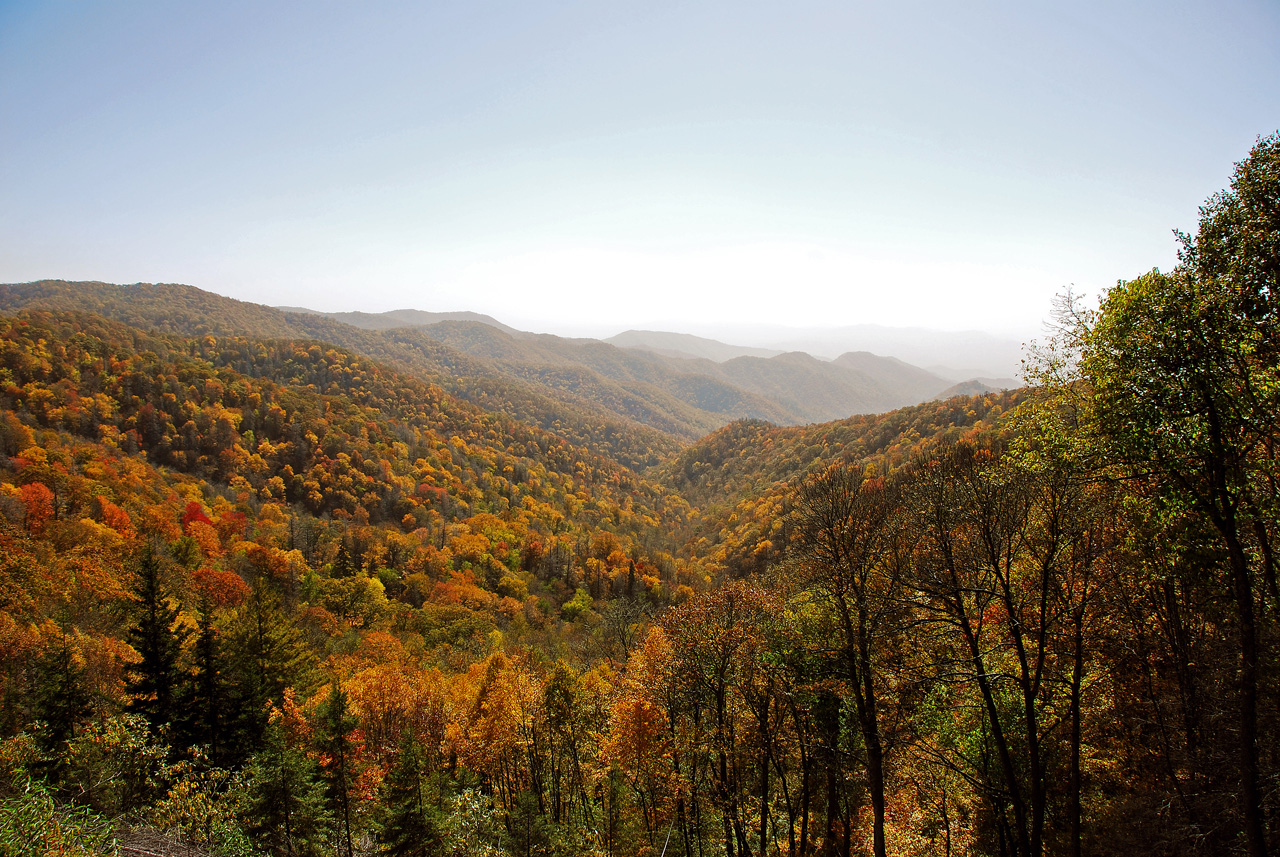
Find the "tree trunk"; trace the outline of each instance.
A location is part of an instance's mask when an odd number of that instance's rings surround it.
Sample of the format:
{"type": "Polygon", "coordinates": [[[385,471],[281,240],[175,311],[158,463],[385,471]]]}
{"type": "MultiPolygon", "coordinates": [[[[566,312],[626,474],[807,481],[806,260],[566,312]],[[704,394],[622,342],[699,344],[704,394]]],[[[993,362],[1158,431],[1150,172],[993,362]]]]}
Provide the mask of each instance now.
{"type": "Polygon", "coordinates": [[[1240,624],[1241,668],[1239,693],[1241,798],[1247,844],[1251,857],[1266,857],[1268,850],[1266,842],[1259,773],[1257,705],[1258,691],[1258,644],[1252,588],[1247,558],[1235,532],[1232,528],[1225,532],[1233,575],[1233,587],[1240,624]]]}
{"type": "Polygon", "coordinates": [[[1069,816],[1072,857],[1081,857],[1082,842],[1081,821],[1081,693],[1083,673],[1083,638],[1082,617],[1077,616],[1074,631],[1074,654],[1073,670],[1070,682],[1070,720],[1071,724],[1070,749],[1070,795],[1069,816]]]}

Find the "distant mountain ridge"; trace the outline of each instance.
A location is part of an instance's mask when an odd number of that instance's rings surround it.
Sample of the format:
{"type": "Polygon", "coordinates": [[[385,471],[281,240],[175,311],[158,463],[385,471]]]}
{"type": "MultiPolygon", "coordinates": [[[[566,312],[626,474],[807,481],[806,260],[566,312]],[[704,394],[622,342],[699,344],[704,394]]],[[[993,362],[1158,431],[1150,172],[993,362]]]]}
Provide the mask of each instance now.
{"type": "Polygon", "coordinates": [[[888,327],[872,323],[822,328],[798,328],[764,325],[702,325],[692,329],[697,335],[748,343],[755,347],[785,351],[803,351],[821,358],[833,359],[847,352],[865,351],[898,359],[956,382],[963,379],[978,378],[1012,379],[1020,373],[1023,350],[1022,337],[1002,336],[976,330],[954,331],[905,327],[888,327]]]}
{"type": "Polygon", "coordinates": [[[403,309],[374,313],[360,311],[324,312],[301,307],[281,307],[274,307],[283,312],[318,315],[367,330],[385,330],[403,327],[416,327],[427,326],[447,321],[469,321],[482,323],[514,335],[521,332],[487,315],[468,311],[435,312],[412,309],[403,309]]]}
{"type": "MultiPolygon", "coordinates": [[[[880,412],[937,398],[997,391],[1018,386],[1013,378],[971,378],[957,383],[953,375],[926,370],[902,360],[865,351],[846,352],[833,360],[816,359],[808,352],[735,345],[687,333],[632,329],[603,340],[565,338],[519,331],[483,314],[465,312],[437,313],[407,309],[382,313],[326,313],[297,309],[372,330],[390,329],[403,324],[426,328],[425,334],[473,356],[504,361],[508,370],[528,379],[534,377],[562,388],[575,382],[563,373],[568,366],[584,366],[620,383],[652,383],[694,407],[740,418],[759,418],[783,424],[827,421],[861,413],[880,412]],[[721,385],[691,384],[688,379],[655,378],[653,367],[620,369],[614,359],[602,367],[599,360],[574,347],[597,342],[649,353],[679,375],[709,375],[721,385]],[[777,363],[734,362],[741,358],[773,360],[788,354],[796,355],[777,363]],[[748,396],[727,394],[722,384],[733,385],[748,396]],[[506,333],[510,339],[488,335],[485,327],[506,333]],[[467,328],[450,322],[479,323],[483,328],[467,328]],[[552,365],[562,367],[558,373],[551,372],[552,365]],[[544,367],[535,372],[529,365],[544,367]]],[[[870,325],[832,331],[833,337],[849,331],[887,331],[870,325]]],[[[986,334],[939,334],[967,342],[986,334]]],[[[908,334],[919,339],[920,331],[907,330],[908,334]]],[[[577,385],[590,382],[578,377],[577,385]]]]}
{"type": "Polygon", "coordinates": [[[669,356],[689,358],[703,358],[721,363],[740,356],[773,357],[785,353],[781,350],[731,345],[715,340],[684,333],[646,330],[629,330],[602,341],[621,347],[641,349],[669,356]]]}
{"type": "MultiPolygon", "coordinates": [[[[954,382],[896,360],[868,354],[841,361],[823,361],[803,352],[790,352],[767,357],[739,355],[720,362],[704,357],[677,356],[645,348],[620,348],[604,340],[568,339],[547,334],[509,336],[491,326],[474,323],[444,322],[421,329],[423,334],[470,355],[496,361],[514,375],[563,388],[596,384],[595,375],[607,379],[600,389],[617,383],[652,400],[671,398],[724,419],[755,418],[781,424],[823,422],[862,413],[878,413],[932,398],[954,382]]],[[[737,347],[706,340],[707,348],[726,356],[737,347]]]]}
{"type": "MultiPolygon", "coordinates": [[[[300,308],[274,308],[228,298],[190,286],[169,284],[116,285],[93,282],[40,281],[35,283],[0,285],[0,312],[11,314],[24,309],[74,310],[92,312],[145,329],[187,336],[250,336],[325,342],[359,353],[409,373],[487,410],[501,412],[642,470],[683,446],[737,419],[757,419],[781,425],[797,425],[883,412],[952,393],[954,381],[895,358],[864,352],[843,353],[836,360],[821,360],[809,354],[736,346],[685,334],[633,330],[612,339],[639,344],[622,348],[615,342],[521,332],[483,314],[400,310],[387,313],[320,313],[300,308]]],[[[965,389],[993,389],[974,380],[965,389]]]]}

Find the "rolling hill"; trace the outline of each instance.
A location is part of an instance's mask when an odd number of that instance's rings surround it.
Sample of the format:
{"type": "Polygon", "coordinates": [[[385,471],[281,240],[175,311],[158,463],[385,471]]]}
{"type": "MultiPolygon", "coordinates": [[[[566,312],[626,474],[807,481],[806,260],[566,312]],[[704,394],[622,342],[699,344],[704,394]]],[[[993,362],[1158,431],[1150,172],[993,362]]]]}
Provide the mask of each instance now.
{"type": "Polygon", "coordinates": [[[686,335],[633,332],[609,342],[521,332],[474,313],[429,313],[410,309],[384,313],[326,313],[269,307],[227,298],[189,286],[169,284],[117,285],[93,282],[42,281],[0,286],[0,311],[10,313],[29,308],[90,311],[137,327],[180,336],[243,336],[315,340],[349,349],[433,384],[484,409],[498,411],[642,471],[689,443],[736,419],[755,419],[783,425],[822,422],[865,413],[877,413],[935,398],[953,382],[895,359],[854,352],[826,362],[800,352],[780,353],[738,347],[686,335]]]}

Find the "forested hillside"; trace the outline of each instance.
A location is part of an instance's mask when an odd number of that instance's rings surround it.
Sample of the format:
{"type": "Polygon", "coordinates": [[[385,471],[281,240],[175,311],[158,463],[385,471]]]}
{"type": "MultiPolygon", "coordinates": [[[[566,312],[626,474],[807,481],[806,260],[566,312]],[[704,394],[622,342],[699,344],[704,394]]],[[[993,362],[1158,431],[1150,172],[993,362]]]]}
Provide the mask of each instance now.
{"type": "Polygon", "coordinates": [[[595,407],[591,400],[563,390],[561,394],[531,386],[480,360],[448,347],[414,329],[368,331],[313,314],[292,314],[227,298],[187,286],[141,284],[126,286],[98,283],[70,283],[62,281],[42,281],[37,283],[0,285],[0,311],[13,313],[25,309],[89,311],[145,329],[182,336],[224,335],[309,340],[345,348],[433,384],[484,409],[505,414],[558,435],[638,470],[654,464],[680,447],[678,438],[621,414],[595,407]]]}
{"type": "MultiPolygon", "coordinates": [[[[667,430],[678,431],[683,424],[700,427],[699,436],[733,418],[755,418],[790,424],[843,418],[851,414],[879,412],[933,398],[951,382],[891,358],[849,354],[829,363],[800,352],[770,356],[739,355],[719,363],[705,358],[666,355],[649,349],[622,348],[597,340],[572,340],[549,335],[511,334],[477,322],[441,322],[422,329],[424,334],[471,355],[493,360],[518,377],[553,387],[586,390],[592,400],[607,404],[620,394],[661,405],[659,413],[672,413],[681,419],[667,430]]],[[[645,415],[640,421],[661,427],[656,415],[645,415]]]]}
{"type": "Polygon", "coordinates": [[[440,337],[485,336],[486,349],[511,348],[507,370],[415,330],[371,331],[174,287],[33,284],[0,288],[0,677],[0,851],[7,854],[394,855],[1015,855],[1265,855],[1280,850],[1280,577],[1275,569],[1280,523],[1280,135],[1261,140],[1182,242],[1179,266],[1117,283],[1093,310],[1064,295],[1053,335],[1027,358],[1033,385],[797,428],[741,419],[693,442],[603,413],[512,379],[521,341],[455,321],[440,327],[440,337]]]}
{"type": "MultiPolygon", "coordinates": [[[[158,335],[83,313],[28,312],[0,322],[0,365],[4,384],[0,489],[4,653],[2,698],[10,774],[89,795],[90,807],[112,816],[146,810],[199,845],[234,850],[248,847],[244,830],[262,831],[261,844],[274,841],[272,808],[256,823],[226,790],[228,771],[259,762],[277,712],[297,711],[320,685],[346,679],[369,682],[396,741],[406,727],[395,712],[417,719],[419,699],[399,698],[409,686],[443,699],[442,674],[461,682],[469,664],[502,651],[540,666],[561,657],[592,666],[624,659],[635,619],[704,586],[670,556],[668,532],[686,514],[683,501],[606,459],[344,351],[308,342],[158,335]],[[181,801],[163,800],[176,783],[181,801]],[[213,799],[230,801],[207,817],[213,799]]],[[[51,825],[53,804],[32,805],[17,808],[51,825]]]]}
{"type": "Polygon", "coordinates": [[[0,312],[31,308],[88,310],[145,328],[189,336],[217,334],[302,338],[335,344],[392,365],[485,408],[502,411],[643,470],[679,448],[736,418],[756,418],[787,425],[828,420],[856,413],[873,413],[933,398],[951,382],[893,359],[851,354],[828,363],[797,352],[765,359],[745,355],[725,362],[666,356],[645,350],[617,347],[603,341],[521,333],[493,322],[408,311],[377,315],[283,311],[224,298],[188,286],[140,284],[130,286],[47,281],[0,286],[0,312]]]}
{"type": "Polygon", "coordinates": [[[759,421],[737,421],[684,450],[658,471],[658,478],[694,506],[696,512],[679,535],[682,552],[717,575],[738,577],[770,567],[785,557],[790,533],[785,508],[798,477],[836,465],[865,467],[877,475],[890,475],[939,445],[974,439],[997,430],[1007,412],[1025,398],[1025,392],[1016,391],[928,403],[884,414],[810,426],[782,427],[759,421]]]}

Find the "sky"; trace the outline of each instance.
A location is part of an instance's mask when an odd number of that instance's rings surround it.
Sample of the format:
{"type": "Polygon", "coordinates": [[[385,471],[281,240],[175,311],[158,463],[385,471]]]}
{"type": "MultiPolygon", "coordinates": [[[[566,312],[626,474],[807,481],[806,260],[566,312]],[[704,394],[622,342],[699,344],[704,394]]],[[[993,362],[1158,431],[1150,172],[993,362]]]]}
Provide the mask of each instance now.
{"type": "Polygon", "coordinates": [[[0,2],[0,282],[58,279],[184,283],[243,300],[326,310],[473,310],[532,331],[608,334],[629,328],[704,329],[711,324],[833,326],[873,323],[1017,333],[1038,329],[1063,289],[1095,295],[1119,279],[1177,263],[1173,229],[1194,230],[1198,206],[1226,183],[1257,137],[1280,129],[1280,5],[1272,0],[1084,2],[606,2],[156,2],[0,2]]]}

